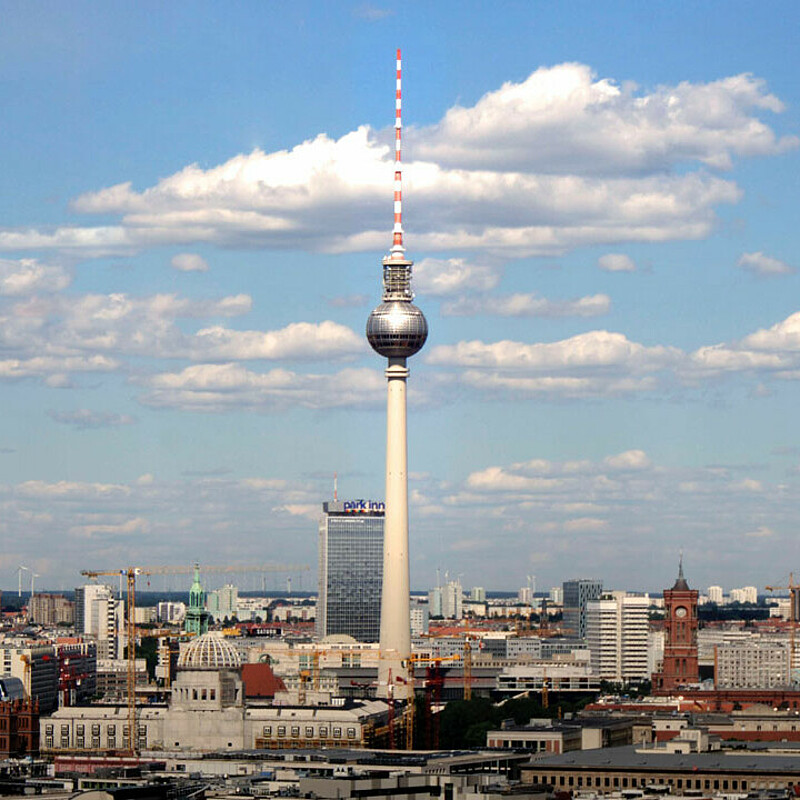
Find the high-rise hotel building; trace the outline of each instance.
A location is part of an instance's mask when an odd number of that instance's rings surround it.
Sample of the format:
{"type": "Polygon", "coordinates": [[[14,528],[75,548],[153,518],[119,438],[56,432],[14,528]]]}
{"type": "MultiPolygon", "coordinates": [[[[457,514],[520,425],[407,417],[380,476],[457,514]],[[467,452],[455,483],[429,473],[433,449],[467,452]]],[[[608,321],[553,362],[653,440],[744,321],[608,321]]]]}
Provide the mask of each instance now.
{"type": "Polygon", "coordinates": [[[363,500],[346,501],[335,500],[323,503],[323,513],[319,527],[319,582],[316,629],[318,638],[334,634],[347,634],[361,642],[377,642],[380,636],[381,591],[383,577],[384,503],[363,500]]]}

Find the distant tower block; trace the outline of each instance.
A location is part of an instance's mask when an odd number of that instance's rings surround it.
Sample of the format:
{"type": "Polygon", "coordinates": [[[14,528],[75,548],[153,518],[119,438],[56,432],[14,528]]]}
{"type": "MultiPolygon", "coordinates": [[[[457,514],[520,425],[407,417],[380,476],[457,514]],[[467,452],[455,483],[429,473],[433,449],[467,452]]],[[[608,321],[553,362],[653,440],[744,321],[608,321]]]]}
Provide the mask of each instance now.
{"type": "Polygon", "coordinates": [[[406,360],[422,348],[427,338],[428,328],[424,314],[412,303],[411,274],[413,262],[406,258],[403,244],[401,158],[401,53],[397,50],[396,129],[393,243],[389,254],[383,260],[383,302],[370,313],[366,328],[367,339],[375,351],[388,359],[386,375],[388,381],[386,483],[380,637],[380,656],[377,694],[380,698],[408,699],[410,688],[405,680],[411,651],[408,531],[407,430],[406,384],[409,373],[406,360]]]}

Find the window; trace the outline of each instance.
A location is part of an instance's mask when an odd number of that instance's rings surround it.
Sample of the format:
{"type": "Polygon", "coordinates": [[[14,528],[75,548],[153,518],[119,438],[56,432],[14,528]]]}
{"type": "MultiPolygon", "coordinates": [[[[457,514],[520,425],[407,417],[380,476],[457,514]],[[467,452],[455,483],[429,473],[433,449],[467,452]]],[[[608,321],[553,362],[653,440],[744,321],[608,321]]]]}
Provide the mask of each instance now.
{"type": "Polygon", "coordinates": [[[262,733],[265,738],[271,737],[271,726],[264,726],[263,729],[262,733]]]}
{"type": "Polygon", "coordinates": [[[52,736],[54,732],[54,726],[51,724],[45,725],[45,729],[46,735],[52,736]]]}
{"type": "Polygon", "coordinates": [[[279,737],[284,737],[286,734],[286,725],[282,725],[277,727],[277,733],[279,737]]]}
{"type": "Polygon", "coordinates": [[[300,726],[292,726],[291,729],[291,734],[292,738],[299,738],[300,734],[300,726]]]}
{"type": "Polygon", "coordinates": [[[101,725],[99,724],[93,724],[91,729],[93,737],[94,736],[99,736],[100,734],[101,729],[101,725]]]}
{"type": "Polygon", "coordinates": [[[110,725],[107,725],[107,733],[111,736],[115,735],[116,731],[116,726],[112,724],[108,724],[110,725]]]}
{"type": "Polygon", "coordinates": [[[305,729],[305,734],[306,738],[313,738],[314,732],[314,731],[313,727],[309,726],[308,725],[305,729]]]}
{"type": "Polygon", "coordinates": [[[91,746],[95,749],[99,749],[100,747],[100,736],[98,735],[97,737],[93,736],[92,738],[92,742],[91,746]]]}
{"type": "Polygon", "coordinates": [[[324,726],[319,728],[319,734],[321,738],[327,738],[328,736],[328,730],[327,726],[324,726]]]}
{"type": "Polygon", "coordinates": [[[341,727],[334,727],[333,730],[333,738],[341,738],[342,735],[342,731],[341,727]]]}
{"type": "Polygon", "coordinates": [[[76,726],[76,732],[78,736],[80,736],[84,735],[85,731],[85,726],[82,724],[80,724],[76,726]]]}
{"type": "Polygon", "coordinates": [[[347,732],[347,738],[350,739],[355,739],[356,737],[356,729],[353,727],[348,727],[347,732]]]}

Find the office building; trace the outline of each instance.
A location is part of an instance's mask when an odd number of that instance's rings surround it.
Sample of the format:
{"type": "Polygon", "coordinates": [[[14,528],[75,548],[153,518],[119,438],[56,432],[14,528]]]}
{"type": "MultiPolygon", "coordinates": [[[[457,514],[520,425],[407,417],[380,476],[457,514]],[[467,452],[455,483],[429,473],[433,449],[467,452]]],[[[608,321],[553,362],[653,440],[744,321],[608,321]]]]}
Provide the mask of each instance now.
{"type": "Polygon", "coordinates": [[[97,658],[116,659],[123,657],[124,646],[125,604],[121,598],[114,598],[112,589],[109,585],[89,584],[75,588],[75,634],[93,638],[97,643],[97,658]]]}
{"type": "Polygon", "coordinates": [[[55,647],[48,643],[39,643],[23,640],[6,640],[0,646],[0,675],[21,679],[27,699],[37,701],[43,714],[56,707],[58,696],[58,667],[55,647]]]}
{"type": "MultiPolygon", "coordinates": [[[[372,501],[340,501],[323,502],[323,513],[319,525],[319,578],[316,629],[318,638],[336,634],[347,634],[361,642],[374,642],[380,639],[380,611],[383,570],[384,524],[384,503],[372,501]]],[[[405,612],[408,616],[408,597],[405,612]]]]}
{"type": "Polygon", "coordinates": [[[647,596],[631,595],[621,591],[603,593],[599,599],[588,601],[586,609],[586,639],[590,654],[592,672],[606,680],[622,683],[642,680],[648,678],[648,618],[649,600],[647,596]]]}
{"type": "Polygon", "coordinates": [[[230,583],[221,588],[208,593],[206,606],[211,618],[216,621],[220,621],[226,619],[238,618],[238,607],[239,603],[238,592],[238,588],[230,583]]]}
{"type": "Polygon", "coordinates": [[[720,586],[709,586],[707,592],[708,597],[710,602],[719,605],[723,604],[724,598],[723,588],[720,586]]]}
{"type": "Polygon", "coordinates": [[[763,689],[788,687],[791,683],[791,651],[789,642],[765,641],[755,641],[742,644],[723,644],[716,647],[715,660],[715,687],[719,689],[745,689],[750,688],[763,689]]]}
{"type": "Polygon", "coordinates": [[[602,581],[594,579],[574,579],[563,582],[563,628],[566,635],[573,638],[586,638],[586,613],[587,603],[598,598],[602,591],[602,581]]]}

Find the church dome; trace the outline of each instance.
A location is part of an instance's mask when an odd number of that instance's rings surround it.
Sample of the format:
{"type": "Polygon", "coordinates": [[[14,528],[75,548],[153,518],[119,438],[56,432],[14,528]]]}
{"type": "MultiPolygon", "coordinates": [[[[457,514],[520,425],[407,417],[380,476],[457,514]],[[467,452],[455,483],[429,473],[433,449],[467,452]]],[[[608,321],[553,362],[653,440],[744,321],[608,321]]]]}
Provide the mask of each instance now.
{"type": "Polygon", "coordinates": [[[218,633],[214,632],[209,632],[193,640],[181,653],[178,660],[178,668],[190,670],[207,670],[240,669],[242,662],[241,657],[235,648],[218,633]]]}

